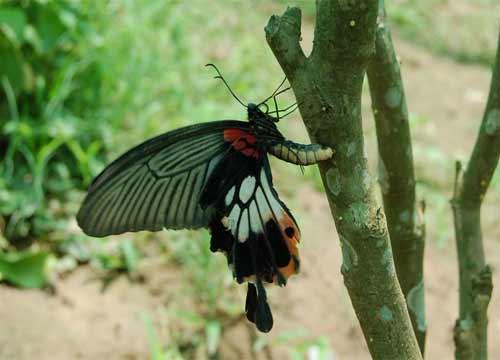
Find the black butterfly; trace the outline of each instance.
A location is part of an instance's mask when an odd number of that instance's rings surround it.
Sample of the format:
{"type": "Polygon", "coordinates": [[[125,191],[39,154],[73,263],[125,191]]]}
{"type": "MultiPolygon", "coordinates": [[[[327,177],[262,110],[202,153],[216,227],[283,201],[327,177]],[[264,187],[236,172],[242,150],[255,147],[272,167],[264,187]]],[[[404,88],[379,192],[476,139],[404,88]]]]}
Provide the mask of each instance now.
{"type": "MultiPolygon", "coordinates": [[[[286,140],[276,127],[280,112],[286,109],[269,112],[266,102],[273,97],[276,106],[276,95],[288,89],[278,91],[285,81],[269,98],[258,104],[247,104],[248,122],[226,120],[187,126],[153,138],[131,149],[110,164],[93,180],[77,217],[78,224],[87,235],[100,237],[132,231],[172,229],[192,229],[208,227],[211,233],[211,252],[222,251],[227,256],[228,262],[238,283],[247,281],[246,316],[260,331],[267,332],[272,328],[273,320],[262,281],[284,286],[288,277],[298,272],[299,266],[298,244],[300,240],[300,232],[294,218],[273,187],[271,171],[267,155],[269,153],[285,161],[300,165],[310,165],[332,157],[332,149],[318,144],[303,145],[286,140]]],[[[235,98],[241,103],[214,66],[218,78],[222,79],[235,98]]]]}

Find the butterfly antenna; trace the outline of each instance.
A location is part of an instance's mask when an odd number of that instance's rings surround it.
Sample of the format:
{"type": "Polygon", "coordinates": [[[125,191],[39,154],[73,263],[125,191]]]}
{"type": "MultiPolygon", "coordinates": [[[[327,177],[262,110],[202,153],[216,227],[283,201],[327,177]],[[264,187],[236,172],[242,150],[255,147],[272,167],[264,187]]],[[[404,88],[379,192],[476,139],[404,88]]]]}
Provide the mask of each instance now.
{"type": "Polygon", "coordinates": [[[280,117],[283,118],[289,115],[295,111],[299,108],[299,105],[297,104],[293,104],[295,105],[293,109],[289,111],[285,114],[280,117]]]}
{"type": "Polygon", "coordinates": [[[267,102],[267,101],[281,93],[290,89],[290,87],[286,88],[285,90],[278,93],[278,92],[280,89],[284,84],[286,82],[287,78],[285,77],[273,93],[268,97],[259,103],[259,105],[267,102]]]}
{"type": "Polygon", "coordinates": [[[298,105],[297,103],[294,103],[290,105],[283,109],[277,109],[270,112],[268,113],[272,114],[281,112],[285,112],[289,110],[298,105]]]}
{"type": "Polygon", "coordinates": [[[214,68],[218,75],[213,78],[218,79],[220,79],[225,85],[233,97],[234,98],[244,107],[247,108],[247,104],[246,106],[238,97],[231,88],[222,75],[219,70],[214,64],[210,63],[209,63],[204,66],[209,67],[210,67],[214,68]]]}
{"type": "Polygon", "coordinates": [[[275,95],[273,98],[273,101],[275,106],[276,118],[276,122],[279,122],[280,118],[279,113],[279,108],[277,103],[277,99],[275,95]]]}
{"type": "Polygon", "coordinates": [[[283,109],[278,109],[274,111],[269,112],[269,114],[273,114],[275,113],[277,114],[277,118],[282,119],[287,116],[289,115],[298,109],[301,103],[295,103],[283,109]],[[280,116],[279,113],[282,112],[286,112],[287,110],[288,112],[283,115],[280,116]],[[288,111],[289,109],[290,111],[288,111]]]}

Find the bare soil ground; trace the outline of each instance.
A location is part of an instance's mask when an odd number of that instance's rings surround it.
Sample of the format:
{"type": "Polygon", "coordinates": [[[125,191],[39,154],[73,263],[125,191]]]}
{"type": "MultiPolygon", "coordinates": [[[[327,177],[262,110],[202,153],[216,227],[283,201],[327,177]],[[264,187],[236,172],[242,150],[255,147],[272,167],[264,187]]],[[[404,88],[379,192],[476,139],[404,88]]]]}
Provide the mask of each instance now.
{"type": "MultiPolygon", "coordinates": [[[[89,267],[81,267],[68,276],[55,281],[55,296],[40,290],[24,291],[4,286],[0,286],[0,359],[147,359],[149,352],[148,340],[141,314],[150,314],[156,323],[167,324],[169,319],[163,308],[176,294],[176,286],[182,279],[179,270],[165,265],[162,260],[153,258],[141,267],[140,272],[146,277],[143,283],[131,283],[124,277],[113,283],[104,294],[89,267]]],[[[269,296],[274,310],[275,326],[271,336],[300,327],[306,328],[312,335],[327,335],[337,359],[370,359],[367,349],[340,275],[341,258],[337,236],[330,217],[326,199],[309,185],[301,185],[293,206],[301,225],[303,242],[301,247],[302,273],[290,281],[285,289],[272,289],[269,296]]],[[[420,147],[435,146],[452,162],[458,155],[466,159],[471,149],[482,113],[490,77],[488,70],[482,67],[460,65],[448,60],[435,57],[405,42],[396,41],[403,66],[403,73],[410,111],[432,120],[413,129],[415,141],[420,147]]],[[[427,359],[453,359],[452,329],[457,313],[457,265],[450,211],[445,220],[432,218],[436,214],[429,210],[427,220],[429,224],[425,263],[425,281],[428,330],[427,341],[427,359]],[[442,233],[446,233],[444,244],[438,244],[435,239],[442,233]]],[[[499,199],[497,193],[489,193],[483,212],[484,235],[487,258],[494,268],[494,280],[498,281],[498,270],[500,266],[500,228],[498,224],[499,199]]],[[[221,359],[252,358],[247,331],[242,323],[224,334],[221,359]]],[[[493,340],[500,331],[500,287],[496,286],[490,308],[490,334],[489,351],[492,359],[500,358],[500,343],[493,340]]],[[[417,161],[419,171],[432,175],[444,187],[447,198],[451,196],[453,174],[424,161],[417,161]]],[[[286,359],[286,349],[278,346],[270,351],[275,359],[286,359]]],[[[373,158],[374,140],[367,140],[369,158],[373,158]]],[[[364,101],[367,105],[366,122],[370,130],[369,101],[364,101]]],[[[277,186],[293,179],[284,179],[276,175],[277,186]]]]}

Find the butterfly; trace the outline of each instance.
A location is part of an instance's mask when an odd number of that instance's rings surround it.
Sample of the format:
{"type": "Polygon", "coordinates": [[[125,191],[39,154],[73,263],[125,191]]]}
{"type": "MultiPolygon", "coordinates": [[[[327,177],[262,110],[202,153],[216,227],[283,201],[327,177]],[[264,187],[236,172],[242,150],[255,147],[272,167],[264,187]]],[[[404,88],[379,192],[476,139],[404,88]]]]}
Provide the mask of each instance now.
{"type": "Polygon", "coordinates": [[[212,252],[224,252],[237,283],[248,283],[245,310],[247,318],[262,332],[271,331],[273,319],[263,282],[285,286],[288,278],[299,271],[299,253],[300,231],[295,219],[274,188],[268,154],[290,163],[302,166],[314,164],[332,157],[332,149],[318,144],[303,145],[287,140],[276,127],[282,112],[290,108],[278,110],[276,96],[290,88],[279,91],[286,78],[272,95],[259,104],[244,104],[233,92],[214,64],[207,64],[214,68],[233,96],[247,109],[248,121],[226,120],[197,124],[177,129],[150,139],[134,147],[109,164],[93,181],[77,215],[77,223],[86,234],[96,237],[146,230],[209,228],[211,235],[210,248],[212,252]],[[272,97],[277,110],[271,112],[266,104],[272,97]]]}

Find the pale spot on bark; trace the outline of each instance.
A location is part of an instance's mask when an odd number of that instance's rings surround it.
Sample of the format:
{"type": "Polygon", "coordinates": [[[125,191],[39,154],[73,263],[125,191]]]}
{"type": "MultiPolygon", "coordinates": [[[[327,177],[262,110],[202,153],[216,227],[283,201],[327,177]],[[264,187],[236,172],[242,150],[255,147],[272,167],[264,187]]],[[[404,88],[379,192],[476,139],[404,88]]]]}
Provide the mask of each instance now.
{"type": "Polygon", "coordinates": [[[410,290],[407,295],[407,301],[408,307],[411,312],[415,317],[417,321],[417,327],[419,331],[423,332],[426,330],[425,309],[425,300],[424,285],[423,280],[421,282],[410,290]]]}
{"type": "Polygon", "coordinates": [[[355,154],[357,146],[356,142],[350,142],[347,146],[347,152],[346,152],[348,157],[350,157],[355,154]]]}
{"type": "Polygon", "coordinates": [[[396,108],[401,103],[402,97],[402,93],[400,88],[396,86],[389,88],[386,92],[384,97],[386,105],[390,108],[396,108]]]}
{"type": "Polygon", "coordinates": [[[369,213],[369,210],[368,205],[361,201],[357,201],[349,205],[350,214],[352,215],[352,219],[351,220],[355,223],[359,225],[366,225],[369,221],[368,217],[369,213]]]}
{"type": "Polygon", "coordinates": [[[326,179],[328,188],[333,195],[338,196],[341,191],[340,174],[339,169],[331,167],[326,173],[326,179]]]}
{"type": "Polygon", "coordinates": [[[371,185],[371,176],[368,169],[364,169],[362,173],[362,178],[363,184],[366,189],[369,189],[371,185]]]}
{"type": "Polygon", "coordinates": [[[485,130],[487,134],[493,136],[500,135],[500,109],[496,108],[494,108],[487,113],[485,124],[485,130]]]}
{"type": "Polygon", "coordinates": [[[354,267],[358,265],[358,256],[355,250],[349,242],[349,241],[342,237],[341,237],[340,241],[341,245],[342,257],[343,261],[341,266],[341,270],[342,274],[346,274],[350,271],[351,267],[354,267]]]}
{"type": "Polygon", "coordinates": [[[379,156],[378,167],[378,180],[380,184],[381,190],[383,194],[387,194],[389,191],[389,186],[387,170],[382,158],[380,157],[379,156]]]}
{"type": "Polygon", "coordinates": [[[392,251],[390,247],[387,247],[382,256],[382,257],[381,261],[384,266],[386,266],[389,274],[394,274],[395,272],[394,262],[393,259],[393,255],[392,251]]]}
{"type": "Polygon", "coordinates": [[[387,305],[383,305],[380,309],[379,314],[382,321],[386,322],[391,321],[393,320],[393,316],[392,312],[387,305]]]}
{"type": "Polygon", "coordinates": [[[399,215],[400,222],[401,221],[405,223],[408,223],[410,219],[410,212],[407,210],[403,210],[399,215]]]}

